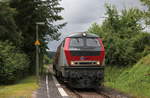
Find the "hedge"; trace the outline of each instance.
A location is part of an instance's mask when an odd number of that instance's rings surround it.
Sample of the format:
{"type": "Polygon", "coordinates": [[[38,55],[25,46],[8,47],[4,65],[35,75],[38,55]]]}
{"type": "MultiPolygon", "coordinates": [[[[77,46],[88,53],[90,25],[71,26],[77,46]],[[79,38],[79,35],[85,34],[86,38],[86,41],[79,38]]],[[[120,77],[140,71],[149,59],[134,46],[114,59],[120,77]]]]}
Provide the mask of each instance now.
{"type": "Polygon", "coordinates": [[[26,54],[21,51],[19,50],[21,49],[19,49],[11,43],[7,41],[3,42],[0,42],[0,84],[8,84],[13,83],[17,80],[21,78],[26,75],[28,70],[29,64],[29,60],[26,54]]]}

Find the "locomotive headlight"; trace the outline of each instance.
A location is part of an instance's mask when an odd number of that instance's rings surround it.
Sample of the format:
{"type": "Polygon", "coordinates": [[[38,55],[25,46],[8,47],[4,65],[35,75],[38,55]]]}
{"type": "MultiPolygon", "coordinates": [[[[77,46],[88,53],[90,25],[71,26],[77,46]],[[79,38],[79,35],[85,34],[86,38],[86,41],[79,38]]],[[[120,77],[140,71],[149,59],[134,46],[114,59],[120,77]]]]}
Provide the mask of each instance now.
{"type": "Polygon", "coordinates": [[[98,65],[100,65],[100,62],[98,61],[95,63],[98,65]]]}
{"type": "Polygon", "coordinates": [[[74,65],[74,63],[75,62],[71,61],[71,65],[74,65]]]}
{"type": "Polygon", "coordinates": [[[86,35],[86,33],[83,33],[84,38],[86,35]]]}

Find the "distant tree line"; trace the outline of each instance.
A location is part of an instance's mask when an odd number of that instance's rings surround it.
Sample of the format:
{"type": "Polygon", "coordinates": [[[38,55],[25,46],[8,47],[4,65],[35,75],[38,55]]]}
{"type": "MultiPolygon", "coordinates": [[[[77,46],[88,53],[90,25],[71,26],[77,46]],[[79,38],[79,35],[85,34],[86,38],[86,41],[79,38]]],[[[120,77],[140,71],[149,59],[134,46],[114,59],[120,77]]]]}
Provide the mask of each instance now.
{"type": "Polygon", "coordinates": [[[107,4],[106,5],[106,16],[104,21],[102,24],[102,25],[95,23],[89,28],[88,32],[98,34],[102,39],[104,43],[106,54],[106,60],[105,60],[107,65],[111,65],[124,66],[131,65],[136,62],[142,57],[150,53],[150,31],[146,32],[144,29],[143,25],[148,25],[150,18],[148,13],[150,13],[150,4],[149,0],[140,0],[142,1],[148,6],[149,10],[146,12],[139,9],[133,8],[127,9],[123,9],[121,12],[121,13],[115,8],[117,7],[107,4]]]}
{"type": "Polygon", "coordinates": [[[48,57],[52,59],[54,57],[56,52],[52,51],[49,51],[47,54],[48,57]]]}
{"type": "Polygon", "coordinates": [[[19,79],[24,76],[28,74],[32,74],[35,73],[35,48],[34,41],[35,43],[36,22],[45,22],[45,25],[39,25],[39,38],[41,43],[40,48],[40,57],[42,60],[43,54],[47,52],[45,51],[47,47],[45,41],[48,40],[47,35],[51,40],[59,38],[60,34],[58,30],[62,28],[65,24],[60,24],[54,25],[54,21],[58,21],[64,19],[58,14],[64,9],[58,5],[60,0],[44,0],[46,1],[38,0],[1,0],[0,3],[0,84],[6,84],[15,82],[15,80],[19,79]]]}

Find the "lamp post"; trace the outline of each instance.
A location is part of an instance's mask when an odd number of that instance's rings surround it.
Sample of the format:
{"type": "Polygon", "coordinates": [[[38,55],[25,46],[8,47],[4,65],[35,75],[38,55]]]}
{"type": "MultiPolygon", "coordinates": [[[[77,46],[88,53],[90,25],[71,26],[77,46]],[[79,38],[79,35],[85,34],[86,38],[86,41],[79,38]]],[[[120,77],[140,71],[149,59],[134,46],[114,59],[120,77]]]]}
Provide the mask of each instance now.
{"type": "Polygon", "coordinates": [[[45,25],[45,23],[43,22],[36,22],[36,43],[35,41],[36,49],[36,71],[37,83],[39,80],[39,45],[40,45],[38,31],[38,25],[45,25]]]}

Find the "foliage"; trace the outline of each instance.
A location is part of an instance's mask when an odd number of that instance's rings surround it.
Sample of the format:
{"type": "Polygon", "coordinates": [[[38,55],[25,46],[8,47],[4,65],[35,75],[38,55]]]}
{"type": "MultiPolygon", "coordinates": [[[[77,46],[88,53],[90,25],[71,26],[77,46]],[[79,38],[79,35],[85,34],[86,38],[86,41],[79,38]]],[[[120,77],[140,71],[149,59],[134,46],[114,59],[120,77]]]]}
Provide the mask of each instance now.
{"type": "Polygon", "coordinates": [[[139,62],[132,67],[126,68],[110,67],[111,66],[106,67],[105,74],[106,75],[105,77],[105,81],[106,83],[104,84],[113,88],[117,89],[130,94],[132,93],[135,96],[142,98],[149,98],[150,96],[149,90],[150,86],[150,77],[149,79],[150,73],[150,54],[140,60],[139,62]]]}
{"type": "Polygon", "coordinates": [[[141,25],[139,21],[143,18],[142,12],[140,10],[131,8],[132,9],[127,10],[127,9],[122,10],[121,15],[119,15],[117,9],[113,6],[107,5],[106,8],[107,10],[106,15],[109,17],[106,17],[106,18],[102,25],[99,25],[95,23],[89,28],[88,32],[93,33],[95,33],[100,36],[103,40],[106,52],[106,64],[117,65],[122,66],[126,65],[130,65],[134,63],[139,59],[142,57],[141,54],[146,46],[150,46],[150,42],[149,38],[150,34],[144,33],[141,25]],[[137,50],[140,46],[141,50],[142,51],[137,51],[137,50]],[[148,43],[145,43],[146,42],[148,43]]]}
{"type": "Polygon", "coordinates": [[[149,50],[150,44],[150,34],[148,33],[141,33],[137,35],[131,39],[132,45],[132,46],[134,49],[133,54],[137,54],[135,55],[137,60],[138,60],[143,57],[150,53],[150,48],[149,50]]]}
{"type": "Polygon", "coordinates": [[[44,64],[52,64],[52,58],[50,58],[46,55],[44,55],[44,64]]]}
{"type": "Polygon", "coordinates": [[[140,0],[147,8],[148,9],[144,11],[144,16],[145,14],[144,20],[145,20],[147,25],[150,25],[150,1],[148,0],[140,0]]]}
{"type": "Polygon", "coordinates": [[[39,39],[41,43],[40,50],[40,61],[41,59],[40,65],[42,65],[43,58],[43,54],[44,54],[47,47],[45,41],[48,40],[46,37],[50,37],[50,39],[58,39],[59,35],[60,35],[59,30],[61,28],[66,24],[57,24],[57,25],[53,22],[64,19],[58,14],[64,9],[58,5],[60,0],[43,0],[45,1],[39,0],[4,0],[0,2],[0,70],[0,79],[1,77],[0,83],[6,84],[15,82],[16,79],[21,79],[19,78],[25,75],[23,74],[28,74],[28,72],[33,73],[35,72],[35,47],[34,43],[35,41],[36,27],[36,23],[39,22],[45,22],[45,25],[38,25],[39,29],[38,30],[39,35],[39,39]],[[30,67],[29,65],[30,62],[30,67]]]}
{"type": "Polygon", "coordinates": [[[18,28],[15,22],[14,18],[13,18],[16,13],[15,9],[9,7],[9,3],[7,2],[0,2],[0,12],[1,10],[0,15],[0,40],[2,41],[9,40],[15,44],[16,45],[20,45],[20,41],[22,37],[21,36],[21,32],[20,32],[17,30],[18,28]]]}
{"type": "Polygon", "coordinates": [[[44,64],[41,69],[41,74],[47,73],[50,68],[49,68],[52,64],[53,63],[53,59],[48,56],[49,55],[44,55],[43,61],[44,60],[43,62],[44,64]]]}
{"type": "Polygon", "coordinates": [[[29,60],[26,54],[25,54],[18,49],[10,43],[7,41],[5,42],[0,42],[0,70],[1,68],[0,73],[0,84],[7,84],[12,83],[26,75],[28,71],[29,64],[29,60]]]}
{"type": "Polygon", "coordinates": [[[22,80],[18,81],[18,83],[11,85],[0,86],[0,98],[32,98],[33,91],[35,91],[38,87],[37,83],[36,83],[37,81],[35,76],[30,76],[22,80]]]}
{"type": "MultiPolygon", "coordinates": [[[[59,35],[60,35],[59,30],[61,28],[66,24],[59,24],[55,25],[54,22],[64,19],[58,14],[64,9],[58,5],[60,0],[43,0],[45,1],[39,0],[11,0],[10,3],[10,7],[16,9],[17,13],[14,17],[19,30],[22,32],[22,37],[23,37],[21,49],[30,57],[31,63],[30,65],[35,65],[35,46],[34,46],[36,30],[36,23],[39,22],[45,22],[45,25],[38,25],[39,29],[38,28],[39,39],[42,44],[40,47],[41,49],[41,57],[43,53],[44,54],[47,47],[45,41],[47,40],[46,36],[49,36],[51,40],[52,39],[58,39],[59,35]]],[[[30,72],[34,73],[35,66],[30,66],[30,72]]]]}

